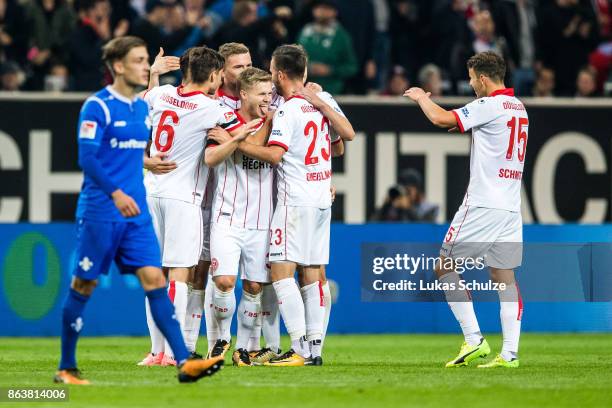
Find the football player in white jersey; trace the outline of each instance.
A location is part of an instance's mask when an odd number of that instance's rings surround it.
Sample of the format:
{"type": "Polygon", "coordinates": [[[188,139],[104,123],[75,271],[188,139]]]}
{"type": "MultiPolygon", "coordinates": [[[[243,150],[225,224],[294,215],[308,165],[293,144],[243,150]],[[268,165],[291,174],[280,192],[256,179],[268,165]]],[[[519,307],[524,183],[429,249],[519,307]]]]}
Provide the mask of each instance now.
{"type": "MultiPolygon", "coordinates": [[[[249,351],[258,351],[259,347],[249,350],[249,342],[259,341],[259,333],[256,329],[261,311],[261,300],[263,285],[269,282],[269,272],[266,265],[269,246],[269,228],[273,210],[273,167],[268,163],[255,160],[237,150],[238,140],[226,147],[219,146],[216,140],[208,139],[204,159],[208,166],[215,167],[217,183],[212,215],[211,242],[211,272],[214,277],[214,315],[220,334],[211,354],[213,358],[231,342],[230,325],[236,306],[234,291],[238,270],[242,281],[243,292],[238,309],[238,329],[236,349],[233,355],[234,366],[252,366],[249,351]]],[[[257,123],[256,130],[271,125],[267,115],[272,93],[271,74],[256,68],[248,68],[239,75],[240,109],[235,113],[241,123],[257,123]]],[[[266,129],[262,129],[262,135],[268,135],[266,129]]]]}
{"type": "MultiPolygon", "coordinates": [[[[220,126],[240,138],[246,137],[246,131],[233,112],[212,97],[220,85],[223,59],[217,52],[205,47],[196,47],[188,50],[181,58],[180,65],[185,82],[179,87],[167,85],[150,89],[144,96],[151,112],[153,141],[150,154],[155,157],[160,153],[167,153],[167,159],[176,162],[177,168],[166,174],[146,173],[145,184],[147,191],[147,201],[162,253],[162,265],[169,270],[169,295],[174,305],[177,319],[184,329],[188,290],[186,282],[191,268],[198,263],[202,246],[202,215],[200,207],[206,184],[208,169],[203,163],[202,156],[208,130],[216,126],[220,126]]],[[[174,365],[175,361],[167,346],[160,365],[174,365]]],[[[153,357],[159,358],[162,350],[152,350],[153,357]]],[[[153,322],[149,326],[153,337],[157,329],[153,322]]]]}
{"type": "Polygon", "coordinates": [[[482,52],[471,57],[467,64],[471,84],[478,99],[461,108],[449,111],[444,110],[429,98],[429,94],[418,88],[412,88],[404,92],[406,96],[417,102],[429,120],[439,127],[456,128],[462,132],[472,129],[472,142],[470,164],[470,181],[465,197],[450,226],[440,252],[441,260],[436,271],[439,280],[449,289],[445,291],[446,299],[464,334],[465,341],[457,357],[447,363],[445,367],[458,367],[467,365],[476,358],[488,356],[490,347],[482,335],[474,311],[470,293],[460,285],[461,278],[445,260],[449,258],[455,261],[459,260],[483,258],[490,271],[492,280],[500,284],[498,292],[501,305],[500,315],[503,337],[502,351],[490,363],[478,365],[482,368],[503,367],[515,368],[519,366],[518,351],[523,306],[513,269],[521,265],[522,257],[521,181],[526,153],[529,120],[523,103],[514,96],[514,91],[503,86],[506,66],[502,57],[493,52],[482,52]]]}
{"type": "Polygon", "coordinates": [[[279,301],[279,308],[291,340],[291,349],[286,353],[264,364],[275,366],[321,365],[321,342],[325,312],[325,307],[321,287],[321,265],[327,264],[329,256],[329,235],[331,211],[331,172],[332,142],[351,139],[355,136],[352,127],[330,95],[325,93],[321,99],[324,103],[318,108],[305,99],[303,79],[308,58],[302,47],[297,45],[282,45],[275,50],[272,57],[271,68],[273,83],[286,102],[274,113],[272,129],[267,146],[259,146],[245,142],[240,143],[239,149],[249,156],[277,165],[277,183],[278,199],[272,220],[270,249],[271,279],[279,301]],[[299,288],[294,278],[294,273],[298,264],[301,268],[303,287],[299,288]],[[330,126],[333,126],[337,140],[331,140],[330,126]]]}

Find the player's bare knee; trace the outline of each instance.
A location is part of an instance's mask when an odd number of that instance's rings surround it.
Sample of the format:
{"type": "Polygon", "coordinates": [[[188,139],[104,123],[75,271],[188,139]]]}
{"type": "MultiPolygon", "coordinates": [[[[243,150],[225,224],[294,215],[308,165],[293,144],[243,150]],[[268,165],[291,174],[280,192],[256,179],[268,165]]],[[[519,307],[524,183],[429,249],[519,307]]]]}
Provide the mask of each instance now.
{"type": "Polygon", "coordinates": [[[490,267],[490,275],[492,280],[497,283],[513,284],[515,281],[514,271],[511,269],[502,269],[490,267]]]}
{"type": "Polygon", "coordinates": [[[252,295],[256,295],[260,293],[261,292],[263,288],[263,284],[262,283],[245,280],[243,280],[243,285],[242,283],[243,290],[252,295]]]}
{"type": "Polygon", "coordinates": [[[233,276],[227,276],[221,275],[213,278],[217,289],[223,292],[227,292],[232,290],[235,286],[236,282],[236,278],[233,276]]]}
{"type": "Polygon", "coordinates": [[[186,283],[188,281],[190,268],[186,267],[171,267],[170,269],[169,267],[168,279],[171,281],[185,282],[186,283]]]}
{"type": "Polygon", "coordinates": [[[90,296],[93,292],[98,283],[97,280],[85,280],[81,278],[75,276],[72,281],[71,286],[72,289],[81,294],[86,296],[90,296]]]}

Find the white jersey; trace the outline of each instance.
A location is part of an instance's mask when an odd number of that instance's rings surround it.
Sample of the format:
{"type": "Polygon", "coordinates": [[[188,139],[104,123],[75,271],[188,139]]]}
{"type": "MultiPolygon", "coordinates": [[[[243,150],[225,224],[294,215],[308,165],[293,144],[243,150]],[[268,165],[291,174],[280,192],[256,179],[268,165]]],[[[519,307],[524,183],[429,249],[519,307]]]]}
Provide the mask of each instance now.
{"type": "Polygon", "coordinates": [[[163,85],[148,91],[143,98],[149,105],[152,124],[152,143],[150,152],[152,157],[161,152],[168,153],[166,160],[177,162],[177,168],[170,173],[158,175],[148,171],[144,180],[148,196],[176,199],[200,205],[203,201],[205,187],[208,180],[208,168],[203,161],[203,153],[208,130],[218,125],[231,132],[240,125],[233,111],[221,103],[200,92],[183,93],[182,86],[163,85]]]}
{"type": "Polygon", "coordinates": [[[239,110],[241,105],[241,101],[238,97],[234,97],[223,92],[221,88],[220,87],[216,94],[218,99],[218,100],[233,111],[239,110]]]}
{"type": "MultiPolygon", "coordinates": [[[[332,155],[329,120],[318,110],[303,98],[297,95],[286,100],[275,112],[271,134],[268,141],[269,146],[275,145],[283,148],[286,152],[277,168],[277,178],[278,204],[290,206],[315,207],[323,209],[331,207],[331,159],[332,155]]],[[[322,93],[318,95],[336,111],[343,114],[336,102],[328,93],[322,93]]]]}
{"type": "Polygon", "coordinates": [[[515,96],[512,88],[495,91],[491,96],[478,99],[461,108],[452,111],[462,132],[472,129],[472,142],[470,162],[470,179],[463,205],[499,209],[515,212],[519,212],[521,207],[521,182],[527,145],[529,120],[524,105],[515,96]]]}
{"type": "MultiPolygon", "coordinates": [[[[247,229],[268,230],[273,212],[272,190],[273,186],[273,167],[268,163],[253,159],[237,150],[222,163],[215,167],[215,176],[217,180],[217,186],[215,194],[211,221],[247,229]]],[[[209,140],[206,148],[214,148],[216,142],[209,140]]],[[[236,112],[239,123],[243,124],[247,122],[236,112]]],[[[263,117],[256,131],[266,123],[263,117]]]]}

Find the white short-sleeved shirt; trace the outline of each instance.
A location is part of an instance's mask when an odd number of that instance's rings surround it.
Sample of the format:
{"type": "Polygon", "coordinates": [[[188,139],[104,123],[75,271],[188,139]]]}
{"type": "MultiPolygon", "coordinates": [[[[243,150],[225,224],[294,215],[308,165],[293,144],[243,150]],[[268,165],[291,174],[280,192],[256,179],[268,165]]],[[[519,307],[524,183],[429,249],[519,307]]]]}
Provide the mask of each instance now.
{"type": "MultiPolygon", "coordinates": [[[[268,146],[281,146],[286,152],[277,168],[277,203],[281,205],[326,208],[331,207],[331,196],[330,191],[332,170],[331,165],[332,152],[329,120],[318,110],[302,97],[296,96],[287,99],[276,111],[273,120],[272,130],[268,142],[268,146]]],[[[318,95],[336,111],[343,114],[337,103],[328,93],[323,92],[318,95]]]]}
{"type": "Polygon", "coordinates": [[[148,196],[176,199],[200,205],[203,201],[208,174],[208,167],[204,164],[203,155],[208,130],[218,125],[231,132],[241,125],[233,111],[217,100],[213,99],[201,92],[184,93],[181,86],[164,85],[152,89],[145,94],[144,99],[149,105],[150,115],[152,123],[152,141],[150,153],[154,156],[161,152],[167,152],[166,160],[177,162],[177,168],[168,174],[154,174],[148,171],[145,177],[145,184],[148,196]]]}
{"type": "MultiPolygon", "coordinates": [[[[273,167],[268,163],[251,158],[237,150],[223,162],[215,167],[215,177],[217,181],[213,204],[212,221],[247,229],[268,230],[273,212],[273,167]]],[[[235,112],[240,124],[246,123],[239,113],[235,112]]],[[[259,130],[266,122],[263,117],[255,131],[259,130]]],[[[216,142],[208,141],[207,149],[214,148],[216,142]]]]}
{"type": "Polygon", "coordinates": [[[521,183],[527,144],[529,123],[527,113],[522,102],[515,97],[513,89],[509,88],[497,91],[486,97],[478,99],[461,108],[452,111],[462,132],[472,129],[472,141],[470,163],[470,179],[463,205],[499,209],[516,212],[521,210],[521,183]]]}

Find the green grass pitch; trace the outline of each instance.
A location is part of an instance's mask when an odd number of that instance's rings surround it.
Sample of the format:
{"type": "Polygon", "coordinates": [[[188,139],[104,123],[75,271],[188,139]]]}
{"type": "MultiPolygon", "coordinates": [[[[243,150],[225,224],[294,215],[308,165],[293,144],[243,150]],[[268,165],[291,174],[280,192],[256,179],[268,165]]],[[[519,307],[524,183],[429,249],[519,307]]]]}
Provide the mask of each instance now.
{"type": "MultiPolygon", "coordinates": [[[[334,335],[326,339],[325,366],[288,368],[253,367],[233,368],[228,354],[226,367],[218,374],[194,384],[177,384],[175,368],[137,367],[136,363],[148,348],[148,338],[81,338],[78,355],[80,367],[94,384],[89,387],[71,387],[69,403],[0,403],[0,407],[148,407],[197,408],[310,407],[324,408],[346,406],[369,407],[513,407],[597,407],[612,406],[612,334],[528,334],[521,337],[521,367],[517,369],[478,370],[475,366],[458,369],[444,369],[443,364],[457,352],[461,341],[460,335],[334,335]]],[[[0,387],[50,387],[59,351],[59,338],[0,338],[0,387]]],[[[500,336],[487,336],[494,351],[500,350],[500,336]]],[[[203,347],[205,339],[201,338],[199,346],[203,347]]]]}

